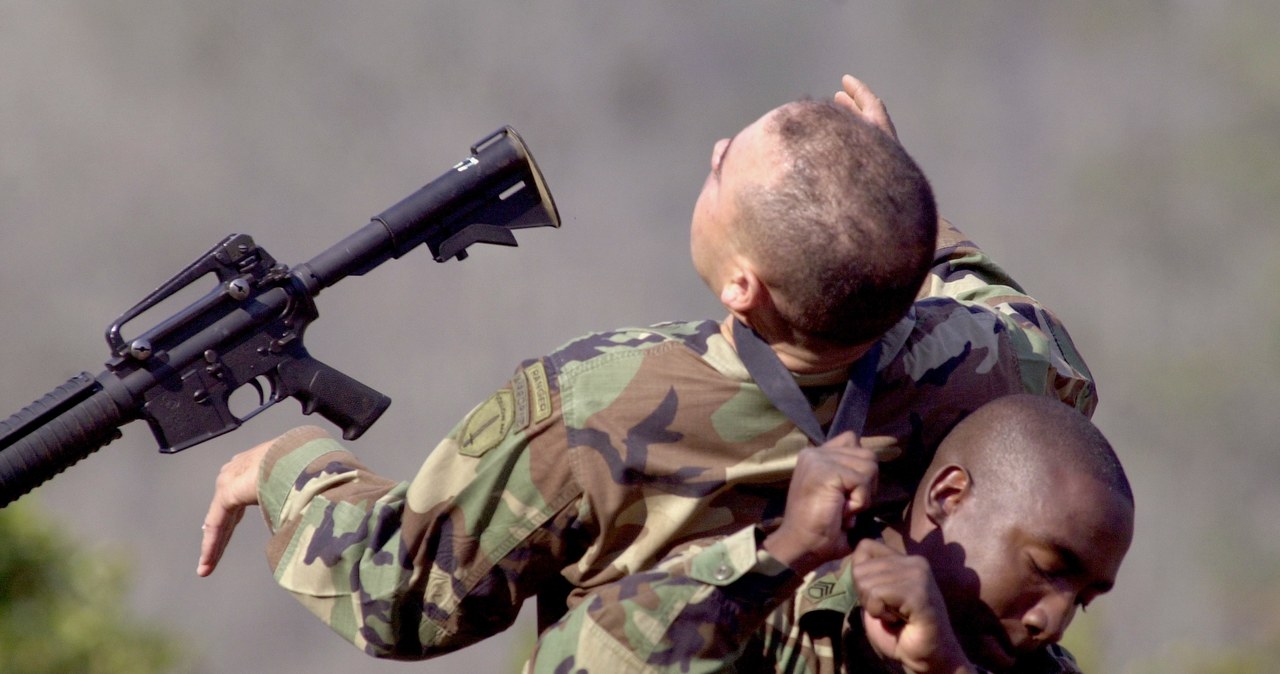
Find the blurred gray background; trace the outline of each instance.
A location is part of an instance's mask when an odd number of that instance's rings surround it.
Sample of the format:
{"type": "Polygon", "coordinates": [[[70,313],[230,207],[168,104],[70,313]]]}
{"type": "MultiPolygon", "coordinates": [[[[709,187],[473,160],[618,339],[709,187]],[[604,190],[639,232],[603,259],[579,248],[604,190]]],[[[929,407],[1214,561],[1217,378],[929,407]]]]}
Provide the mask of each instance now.
{"type": "MultiPolygon", "coordinates": [[[[721,314],[688,264],[686,227],[714,143],[787,99],[831,96],[845,71],[862,77],[886,100],[904,143],[931,176],[942,210],[1065,320],[1100,383],[1097,419],[1128,465],[1139,502],[1137,538],[1115,590],[1076,622],[1070,637],[1098,672],[1266,671],[1280,652],[1280,414],[1280,331],[1277,211],[1280,203],[1280,5],[1269,0],[1082,2],[569,2],[309,1],[5,0],[0,5],[0,412],[8,415],[83,369],[98,373],[107,354],[101,335],[106,324],[231,231],[247,232],[284,263],[303,262],[466,156],[469,145],[506,123],[526,138],[559,204],[564,229],[523,231],[520,249],[482,247],[463,263],[435,264],[425,249],[323,292],[309,337],[312,353],[394,398],[390,411],[354,448],[383,473],[407,478],[451,424],[508,378],[517,363],[589,330],[721,314]]],[[[506,634],[441,660],[415,664],[373,662],[333,635],[273,584],[263,558],[264,529],[252,514],[212,578],[195,577],[200,526],[218,467],[231,455],[304,420],[291,400],[233,434],[175,456],[160,456],[144,423],[30,496],[83,541],[133,563],[136,611],[181,635],[199,672],[504,671],[516,667],[532,639],[531,615],[506,634]]]]}

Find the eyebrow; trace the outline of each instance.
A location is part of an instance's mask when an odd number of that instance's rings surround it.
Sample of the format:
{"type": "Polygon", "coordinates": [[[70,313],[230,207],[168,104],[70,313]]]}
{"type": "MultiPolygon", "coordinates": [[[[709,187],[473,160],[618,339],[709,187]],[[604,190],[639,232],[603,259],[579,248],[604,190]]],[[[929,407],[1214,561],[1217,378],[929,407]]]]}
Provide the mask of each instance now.
{"type": "MultiPolygon", "coordinates": [[[[1089,569],[1081,556],[1064,542],[1056,538],[1048,538],[1042,542],[1062,560],[1067,572],[1071,574],[1086,575],[1089,569]]],[[[1114,586],[1113,582],[1104,580],[1089,585],[1102,593],[1109,592],[1114,586]]]]}

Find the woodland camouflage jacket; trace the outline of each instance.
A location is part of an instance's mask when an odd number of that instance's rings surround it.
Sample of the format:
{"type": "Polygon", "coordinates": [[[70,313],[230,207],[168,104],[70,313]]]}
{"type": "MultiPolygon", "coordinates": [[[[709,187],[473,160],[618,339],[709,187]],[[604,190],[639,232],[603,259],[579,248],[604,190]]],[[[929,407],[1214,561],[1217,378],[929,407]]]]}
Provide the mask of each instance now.
{"type": "MultiPolygon", "coordinates": [[[[876,654],[864,635],[850,556],[830,562],[801,578],[763,549],[764,529],[752,525],[728,536],[690,544],[660,562],[656,567],[595,590],[561,620],[544,631],[525,669],[526,674],[629,674],[654,673],[707,674],[725,672],[792,674],[901,674],[903,670],[876,654]]],[[[1077,663],[1067,650],[1053,643],[1021,659],[1012,674],[1081,674],[1077,663]]]]}
{"type": "MultiPolygon", "coordinates": [[[[419,659],[460,648],[508,627],[525,599],[566,580],[577,596],[653,566],[679,545],[779,519],[796,454],[809,440],[759,391],[714,321],[667,324],[588,335],[547,356],[521,363],[508,383],[473,410],[430,452],[415,478],[403,483],[373,475],[349,452],[314,426],[296,429],[275,443],[263,464],[259,491],[264,515],[273,532],[267,555],[278,583],[341,635],[374,656],[419,659]]],[[[881,465],[879,496],[891,502],[908,496],[941,439],[962,416],[995,397],[1023,391],[1052,395],[1090,414],[1096,401],[1092,379],[1061,324],[977,248],[944,223],[931,277],[908,315],[885,334],[863,442],[897,458],[881,465]]],[[[823,424],[833,416],[841,384],[800,380],[823,424]]]]}

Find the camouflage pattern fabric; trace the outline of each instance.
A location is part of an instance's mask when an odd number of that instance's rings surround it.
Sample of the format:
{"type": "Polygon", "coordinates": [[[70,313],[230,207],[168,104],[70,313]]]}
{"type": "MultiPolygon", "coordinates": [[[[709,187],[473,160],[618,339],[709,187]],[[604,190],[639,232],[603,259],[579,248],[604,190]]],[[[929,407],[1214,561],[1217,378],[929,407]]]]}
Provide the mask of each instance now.
{"type": "MultiPolygon", "coordinates": [[[[691,545],[664,560],[654,568],[600,589],[543,633],[525,668],[526,674],[628,674],[644,672],[677,672],[688,674],[719,672],[774,672],[781,674],[897,673],[903,670],[881,659],[868,644],[862,631],[850,558],[834,560],[801,579],[763,549],[764,530],[755,525],[720,539],[691,545]]],[[[1017,674],[1079,674],[1080,669],[1067,651],[1054,644],[1018,667],[1017,674]]]]}
{"type": "MultiPolygon", "coordinates": [[[[523,601],[550,583],[566,581],[575,589],[570,605],[592,590],[649,568],[682,544],[779,518],[796,454],[809,441],[761,392],[714,321],[702,321],[592,334],[569,343],[551,355],[523,362],[506,385],[470,412],[431,452],[413,480],[398,483],[374,475],[336,441],[303,429],[276,442],[263,464],[260,492],[264,515],[273,533],[267,554],[278,583],[346,639],[374,656],[418,659],[457,649],[502,630],[514,620],[523,601]]],[[[964,415],[991,399],[1022,390],[1058,396],[1089,413],[1095,401],[1091,378],[1054,316],[1025,294],[977,248],[947,227],[926,293],[956,296],[923,298],[885,337],[863,441],[895,459],[882,465],[880,494],[888,503],[907,498],[942,437],[964,415]]],[[[799,378],[823,424],[833,416],[844,374],[799,378]]]]}
{"type": "Polygon", "coordinates": [[[917,299],[928,302],[932,298],[952,298],[966,305],[989,308],[1006,327],[1019,361],[1026,392],[1055,396],[1091,418],[1097,403],[1097,392],[1092,376],[1064,327],[1055,315],[1027,295],[1020,285],[948,221],[940,219],[935,264],[917,299]]]}

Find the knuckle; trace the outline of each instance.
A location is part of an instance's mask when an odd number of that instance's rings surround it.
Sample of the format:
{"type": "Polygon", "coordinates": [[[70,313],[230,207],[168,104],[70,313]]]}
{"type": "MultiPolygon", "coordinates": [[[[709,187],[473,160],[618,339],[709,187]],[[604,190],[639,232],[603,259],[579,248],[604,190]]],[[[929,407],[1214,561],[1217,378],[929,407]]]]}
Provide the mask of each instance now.
{"type": "Polygon", "coordinates": [[[930,573],[930,568],[928,562],[924,557],[916,555],[910,555],[905,558],[905,564],[912,573],[919,575],[926,575],[930,573]]]}

